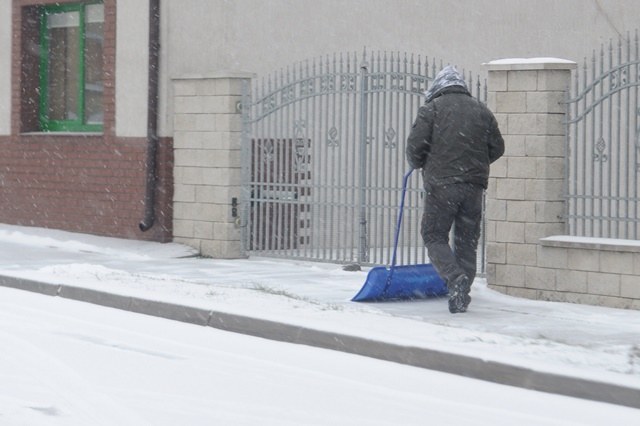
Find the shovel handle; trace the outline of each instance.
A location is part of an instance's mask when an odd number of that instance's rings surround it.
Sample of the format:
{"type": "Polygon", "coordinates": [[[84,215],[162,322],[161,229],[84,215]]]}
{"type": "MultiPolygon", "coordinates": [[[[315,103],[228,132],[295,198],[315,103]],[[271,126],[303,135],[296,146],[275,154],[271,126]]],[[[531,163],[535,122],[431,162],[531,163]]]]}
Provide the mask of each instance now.
{"type": "Polygon", "coordinates": [[[394,247],[391,265],[390,272],[389,280],[390,280],[394,270],[396,262],[397,249],[402,220],[405,198],[406,191],[407,189],[408,181],[414,169],[411,169],[404,175],[403,180],[401,198],[398,215],[395,237],[394,247]]]}

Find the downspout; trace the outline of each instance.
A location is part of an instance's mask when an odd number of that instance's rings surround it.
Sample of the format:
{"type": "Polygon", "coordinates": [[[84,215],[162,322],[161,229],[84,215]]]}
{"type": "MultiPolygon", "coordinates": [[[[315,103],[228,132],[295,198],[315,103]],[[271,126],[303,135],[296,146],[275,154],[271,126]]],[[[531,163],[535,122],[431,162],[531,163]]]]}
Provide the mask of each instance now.
{"type": "Polygon", "coordinates": [[[148,107],[147,134],[146,173],[146,190],[144,202],[145,208],[144,218],[139,224],[140,230],[144,232],[148,230],[154,225],[155,217],[155,212],[154,208],[157,177],[156,172],[158,145],[158,108],[159,76],[160,32],[160,0],[149,0],[149,48],[148,83],[148,107]]]}

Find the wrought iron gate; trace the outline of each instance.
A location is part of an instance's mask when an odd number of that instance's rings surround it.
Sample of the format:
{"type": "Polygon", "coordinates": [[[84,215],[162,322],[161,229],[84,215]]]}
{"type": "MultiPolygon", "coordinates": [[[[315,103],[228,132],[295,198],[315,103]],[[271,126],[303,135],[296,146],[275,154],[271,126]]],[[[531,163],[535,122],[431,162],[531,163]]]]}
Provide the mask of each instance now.
{"type": "MultiPolygon", "coordinates": [[[[306,61],[263,79],[250,90],[247,83],[242,100],[243,124],[243,200],[244,248],[253,255],[257,255],[362,264],[389,264],[403,175],[406,170],[404,151],[405,141],[419,107],[424,101],[424,91],[442,65],[418,56],[398,53],[365,53],[350,53],[306,61]]],[[[402,229],[398,247],[398,263],[428,263],[419,231],[422,184],[418,173],[414,173],[407,192],[402,229]]],[[[470,77],[468,82],[478,97],[486,98],[486,87],[482,88],[478,78],[475,84],[470,77]]]]}
{"type": "Polygon", "coordinates": [[[640,65],[638,32],[633,43],[629,35],[626,40],[619,40],[616,48],[611,42],[607,48],[602,46],[598,55],[594,52],[589,65],[585,57],[582,72],[576,71],[572,98],[567,100],[567,124],[565,178],[565,190],[567,201],[567,234],[577,236],[640,239],[640,220],[638,216],[640,205],[638,178],[640,171],[640,65]]]}

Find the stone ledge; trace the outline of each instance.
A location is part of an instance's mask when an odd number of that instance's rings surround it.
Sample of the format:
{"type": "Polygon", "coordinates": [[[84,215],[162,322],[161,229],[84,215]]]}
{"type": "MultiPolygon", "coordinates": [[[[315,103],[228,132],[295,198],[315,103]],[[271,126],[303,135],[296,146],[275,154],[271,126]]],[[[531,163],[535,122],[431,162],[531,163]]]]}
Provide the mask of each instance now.
{"type": "Polygon", "coordinates": [[[572,70],[577,68],[577,63],[572,61],[556,58],[510,58],[491,61],[483,64],[490,71],[512,71],[516,70],[520,71],[531,70],[572,70]]]}
{"type": "Polygon", "coordinates": [[[628,240],[605,238],[581,237],[576,237],[565,235],[560,235],[556,236],[552,236],[540,239],[540,245],[547,247],[574,248],[581,249],[621,252],[640,253],[640,241],[636,240],[628,240]]]}

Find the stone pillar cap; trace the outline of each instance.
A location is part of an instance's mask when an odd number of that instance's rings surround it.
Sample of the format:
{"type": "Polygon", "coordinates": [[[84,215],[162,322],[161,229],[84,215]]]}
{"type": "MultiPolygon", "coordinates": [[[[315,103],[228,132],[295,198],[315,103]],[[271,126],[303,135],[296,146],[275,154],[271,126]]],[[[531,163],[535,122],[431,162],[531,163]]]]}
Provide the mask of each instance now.
{"type": "Polygon", "coordinates": [[[537,57],[533,58],[510,58],[494,60],[482,65],[487,67],[489,71],[500,71],[523,70],[570,70],[578,68],[576,62],[564,59],[547,57],[537,57]]]}

